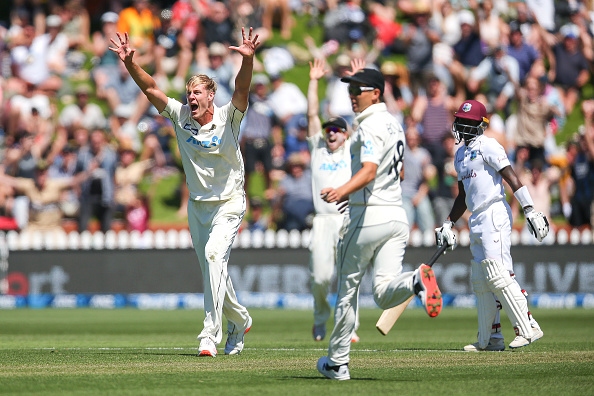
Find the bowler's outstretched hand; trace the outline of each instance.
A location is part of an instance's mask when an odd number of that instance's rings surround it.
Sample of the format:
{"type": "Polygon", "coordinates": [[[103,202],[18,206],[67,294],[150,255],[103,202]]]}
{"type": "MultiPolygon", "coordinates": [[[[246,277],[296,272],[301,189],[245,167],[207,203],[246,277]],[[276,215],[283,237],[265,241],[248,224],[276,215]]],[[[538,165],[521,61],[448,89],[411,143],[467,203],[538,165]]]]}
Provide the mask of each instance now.
{"type": "Polygon", "coordinates": [[[247,39],[246,36],[245,29],[246,28],[242,27],[242,43],[239,47],[235,46],[229,46],[229,49],[234,50],[240,53],[244,57],[253,57],[255,53],[256,48],[259,46],[260,42],[258,39],[260,35],[256,34],[252,39],[253,32],[253,28],[250,27],[247,39]]]}
{"type": "Polygon", "coordinates": [[[131,48],[129,42],[130,44],[129,36],[127,32],[124,33],[124,38],[118,31],[116,34],[119,40],[119,45],[112,37],[110,40],[114,45],[116,47],[109,47],[109,50],[116,52],[121,60],[125,62],[131,60],[136,50],[131,48]]]}

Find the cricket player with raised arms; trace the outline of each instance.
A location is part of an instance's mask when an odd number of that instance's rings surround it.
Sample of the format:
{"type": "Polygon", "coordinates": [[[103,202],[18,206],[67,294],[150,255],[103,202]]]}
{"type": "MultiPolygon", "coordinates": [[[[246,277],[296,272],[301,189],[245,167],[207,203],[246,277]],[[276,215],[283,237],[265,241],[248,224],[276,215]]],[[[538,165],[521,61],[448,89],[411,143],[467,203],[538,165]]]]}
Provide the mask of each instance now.
{"type": "Polygon", "coordinates": [[[216,357],[218,344],[222,341],[222,314],[228,321],[225,354],[234,355],[243,351],[245,334],[251,328],[252,320],[246,308],[239,304],[227,269],[228,261],[233,241],[237,234],[246,209],[246,200],[244,190],[244,168],[238,140],[239,128],[248,106],[248,96],[253,70],[254,53],[260,42],[251,27],[248,34],[242,27],[242,44],[228,47],[242,55],[242,62],[235,80],[235,90],[229,103],[219,108],[213,104],[216,91],[216,81],[205,75],[196,75],[190,78],[186,84],[187,105],[165,95],[157,86],[153,78],[132,59],[135,51],[130,46],[128,33],[117,34],[119,43],[112,39],[114,46],[111,50],[117,53],[134,80],[161,115],[170,119],[174,127],[189,191],[188,220],[193,243],[202,271],[204,283],[204,327],[199,336],[199,355],[216,357]]]}
{"type": "Polygon", "coordinates": [[[368,266],[373,265],[373,288],[374,300],[380,308],[387,309],[403,303],[415,293],[431,318],[437,316],[441,310],[441,295],[431,268],[423,264],[415,271],[403,272],[402,263],[409,236],[409,225],[402,204],[400,181],[405,142],[403,129],[381,100],[385,85],[384,77],[377,69],[365,68],[350,76],[343,77],[341,81],[349,83],[349,93],[357,127],[351,139],[351,178],[339,187],[324,187],[320,193],[326,202],[339,203],[348,200],[349,212],[345,219],[337,252],[338,289],[335,310],[335,325],[329,341],[328,355],[320,358],[317,364],[318,371],[327,378],[339,380],[350,380],[350,372],[348,367],[352,333],[355,327],[358,304],[358,293],[361,280],[368,266]]]}
{"type": "Polygon", "coordinates": [[[512,349],[526,346],[544,336],[542,330],[529,312],[526,296],[513,275],[513,263],[510,251],[511,244],[512,216],[510,207],[507,203],[502,179],[508,183],[524,211],[530,232],[541,242],[549,231],[548,221],[543,213],[535,211],[534,204],[526,186],[521,183],[511,166],[504,148],[494,139],[483,134],[489,123],[485,106],[476,100],[466,100],[455,114],[452,131],[458,142],[464,141],[464,145],[459,148],[455,155],[455,168],[457,172],[459,191],[449,215],[443,225],[435,230],[437,246],[447,245],[449,250],[456,248],[456,236],[452,227],[467,209],[472,213],[469,221],[470,247],[473,258],[471,262],[471,281],[477,300],[478,324],[478,341],[463,348],[467,351],[500,351],[506,348],[500,331],[498,301],[502,306],[516,331],[516,338],[508,345],[512,349]]]}

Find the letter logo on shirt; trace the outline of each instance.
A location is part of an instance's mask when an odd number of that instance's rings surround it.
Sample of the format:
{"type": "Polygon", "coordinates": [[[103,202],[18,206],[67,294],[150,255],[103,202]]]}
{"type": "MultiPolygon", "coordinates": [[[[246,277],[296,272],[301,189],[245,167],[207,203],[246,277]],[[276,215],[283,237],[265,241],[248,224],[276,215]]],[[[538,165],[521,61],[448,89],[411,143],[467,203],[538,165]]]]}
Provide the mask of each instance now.
{"type": "Polygon", "coordinates": [[[373,147],[371,143],[371,141],[367,140],[363,145],[363,155],[373,155],[374,153],[373,147]]]}
{"type": "Polygon", "coordinates": [[[213,148],[221,144],[221,139],[215,136],[214,136],[211,141],[205,140],[201,141],[197,140],[193,137],[188,138],[186,141],[188,143],[199,146],[205,148],[213,148]]]}
{"type": "Polygon", "coordinates": [[[183,127],[184,130],[188,130],[189,131],[195,136],[199,133],[199,129],[193,128],[192,127],[190,123],[186,123],[183,127]]]}

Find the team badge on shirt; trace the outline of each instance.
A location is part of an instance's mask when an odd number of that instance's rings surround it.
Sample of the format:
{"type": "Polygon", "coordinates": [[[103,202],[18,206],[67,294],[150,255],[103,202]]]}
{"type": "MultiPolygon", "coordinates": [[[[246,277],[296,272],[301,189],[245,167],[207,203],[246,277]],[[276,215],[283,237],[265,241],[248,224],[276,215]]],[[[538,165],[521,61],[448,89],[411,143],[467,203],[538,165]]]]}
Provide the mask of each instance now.
{"type": "Polygon", "coordinates": [[[470,159],[471,161],[477,158],[477,151],[471,151],[470,159]]]}

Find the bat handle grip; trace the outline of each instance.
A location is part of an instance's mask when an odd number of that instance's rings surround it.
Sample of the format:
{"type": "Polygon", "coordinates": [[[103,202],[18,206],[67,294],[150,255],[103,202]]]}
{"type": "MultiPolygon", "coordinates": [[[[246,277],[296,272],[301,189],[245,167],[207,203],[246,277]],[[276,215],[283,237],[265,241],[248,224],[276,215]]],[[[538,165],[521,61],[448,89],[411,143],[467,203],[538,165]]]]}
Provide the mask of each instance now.
{"type": "Polygon", "coordinates": [[[437,250],[426,264],[427,266],[431,267],[437,260],[445,251],[447,249],[448,245],[444,244],[442,246],[437,249],[439,250],[437,250]]]}

